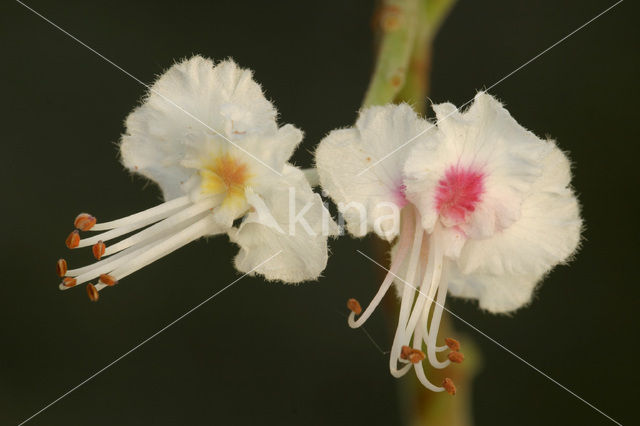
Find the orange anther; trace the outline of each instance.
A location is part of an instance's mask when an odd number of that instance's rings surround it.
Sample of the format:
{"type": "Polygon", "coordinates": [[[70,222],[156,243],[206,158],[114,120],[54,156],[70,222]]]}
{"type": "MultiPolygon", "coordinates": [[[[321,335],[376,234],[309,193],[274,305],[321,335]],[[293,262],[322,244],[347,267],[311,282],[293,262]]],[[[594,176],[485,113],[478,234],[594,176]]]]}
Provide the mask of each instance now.
{"type": "Polygon", "coordinates": [[[92,302],[97,302],[99,297],[99,293],[95,286],[90,283],[86,286],[86,290],[89,298],[92,302]]]}
{"type": "Polygon", "coordinates": [[[414,349],[409,346],[405,346],[402,346],[401,351],[400,358],[405,360],[409,359],[409,356],[412,352],[413,350],[414,349]]]}
{"type": "Polygon", "coordinates": [[[445,378],[442,384],[443,388],[444,386],[445,391],[451,395],[455,395],[456,393],[456,388],[453,382],[450,378],[445,378]]]}
{"type": "Polygon", "coordinates": [[[113,276],[106,274],[102,274],[99,279],[101,283],[102,283],[108,286],[112,286],[118,283],[118,282],[113,276]]]}
{"type": "Polygon", "coordinates": [[[450,338],[446,338],[445,340],[445,344],[453,351],[459,351],[460,349],[460,344],[456,339],[450,338]]]}
{"type": "Polygon", "coordinates": [[[426,357],[425,353],[420,350],[415,349],[414,348],[410,354],[409,354],[408,358],[411,363],[415,364],[425,359],[426,357]]]}
{"type": "Polygon", "coordinates": [[[98,260],[102,259],[101,258],[104,254],[106,249],[106,245],[101,241],[100,241],[92,246],[92,250],[94,257],[98,260]]]}
{"type": "Polygon", "coordinates": [[[347,301],[347,306],[349,310],[353,312],[357,315],[359,315],[363,312],[361,306],[357,300],[353,298],[352,298],[347,301]]]}
{"type": "Polygon", "coordinates": [[[80,238],[78,230],[75,230],[70,233],[66,239],[65,243],[68,248],[72,249],[78,246],[80,241],[80,238]]]}
{"type": "Polygon", "coordinates": [[[67,263],[65,259],[59,259],[56,264],[56,270],[57,274],[59,277],[63,277],[66,275],[67,269],[67,263]]]}
{"type": "Polygon", "coordinates": [[[453,351],[448,354],[448,358],[451,362],[456,363],[462,363],[464,359],[464,357],[463,353],[455,351],[453,351]]]}
{"type": "Polygon", "coordinates": [[[96,223],[97,219],[91,215],[86,213],[80,213],[76,218],[74,222],[74,226],[78,229],[84,231],[90,230],[96,223]]]}
{"type": "Polygon", "coordinates": [[[72,287],[76,285],[77,281],[75,278],[71,277],[64,277],[62,283],[65,287],[72,287]]]}

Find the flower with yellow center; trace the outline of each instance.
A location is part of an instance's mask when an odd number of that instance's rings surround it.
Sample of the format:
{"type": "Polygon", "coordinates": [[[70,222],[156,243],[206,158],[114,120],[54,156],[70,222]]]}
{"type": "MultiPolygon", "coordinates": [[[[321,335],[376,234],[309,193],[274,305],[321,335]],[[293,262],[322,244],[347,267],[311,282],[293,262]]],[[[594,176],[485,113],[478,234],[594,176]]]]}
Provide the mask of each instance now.
{"type": "Polygon", "coordinates": [[[271,280],[298,282],[317,278],[327,263],[327,237],[336,231],[319,195],[314,193],[303,172],[289,164],[288,160],[302,138],[302,132],[290,124],[278,127],[275,108],[264,96],[260,86],[253,80],[251,71],[240,68],[231,60],[214,65],[211,60],[196,56],[173,66],[154,83],[143,103],[128,116],[120,147],[123,165],[132,172],[143,175],[158,184],[166,198],[163,204],[118,220],[100,223],[88,213],[76,217],[75,229],[66,240],[69,248],[91,247],[98,262],[81,268],[68,269],[65,260],[58,261],[58,273],[63,279],[60,288],[66,289],[98,279],[98,284],[88,284],[87,291],[91,300],[97,300],[99,290],[113,285],[126,276],[200,237],[225,233],[242,248],[234,263],[241,272],[259,273],[271,280]],[[103,231],[89,238],[80,238],[80,231],[103,231]],[[297,206],[305,208],[305,218],[293,214],[297,206]],[[138,230],[140,231],[115,243],[107,242],[138,230]],[[235,219],[245,218],[238,228],[233,227],[235,219]],[[262,220],[265,210],[269,212],[270,222],[262,220]]]}

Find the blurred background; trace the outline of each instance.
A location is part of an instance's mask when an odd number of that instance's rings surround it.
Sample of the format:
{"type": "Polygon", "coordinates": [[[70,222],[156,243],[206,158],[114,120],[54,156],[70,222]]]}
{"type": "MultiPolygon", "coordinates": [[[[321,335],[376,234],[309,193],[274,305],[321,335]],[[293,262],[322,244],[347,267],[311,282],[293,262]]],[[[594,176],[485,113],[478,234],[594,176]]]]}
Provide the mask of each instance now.
{"type": "MultiPolygon", "coordinates": [[[[138,272],[91,304],[82,288],[59,293],[53,264],[64,255],[73,266],[92,261],[88,250],[68,255],[64,242],[76,214],[84,210],[109,220],[156,205],[160,190],[125,172],[118,161],[116,144],[123,129],[123,120],[145,92],[141,85],[16,2],[4,2],[0,8],[3,145],[1,175],[5,194],[2,211],[0,313],[0,425],[19,423],[239,276],[230,263],[237,250],[225,237],[199,241],[138,272]]],[[[347,327],[345,301],[352,296],[366,303],[379,287],[379,270],[354,250],[371,251],[371,241],[342,238],[331,243],[332,257],[322,279],[295,287],[247,277],[33,419],[29,424],[232,424],[325,425],[401,424],[402,394],[395,379],[388,374],[388,360],[361,331],[347,327]]],[[[510,317],[488,315],[469,302],[449,298],[447,307],[624,425],[637,422],[637,368],[633,343],[638,337],[637,123],[638,29],[632,2],[627,0],[491,90],[523,125],[539,135],[551,135],[575,162],[574,184],[582,202],[586,228],[582,250],[571,266],[555,269],[537,293],[533,303],[510,317]]],[[[303,128],[307,136],[295,159],[296,165],[311,167],[314,147],[329,130],[352,124],[367,87],[374,59],[371,25],[373,2],[357,0],[294,1],[54,2],[27,0],[27,4],[140,79],[149,83],[175,60],[198,53],[218,60],[229,57],[252,70],[280,112],[281,120],[303,128]]],[[[431,100],[460,105],[601,12],[615,1],[459,1],[438,35],[434,47],[431,100]]],[[[475,425],[610,424],[603,416],[462,323],[451,318],[460,340],[477,347],[478,373],[471,388],[458,388],[457,398],[469,398],[475,425]]],[[[366,329],[383,350],[389,349],[395,321],[380,310],[368,321],[366,329]]],[[[375,253],[379,262],[386,263],[384,253],[375,253]]]]}

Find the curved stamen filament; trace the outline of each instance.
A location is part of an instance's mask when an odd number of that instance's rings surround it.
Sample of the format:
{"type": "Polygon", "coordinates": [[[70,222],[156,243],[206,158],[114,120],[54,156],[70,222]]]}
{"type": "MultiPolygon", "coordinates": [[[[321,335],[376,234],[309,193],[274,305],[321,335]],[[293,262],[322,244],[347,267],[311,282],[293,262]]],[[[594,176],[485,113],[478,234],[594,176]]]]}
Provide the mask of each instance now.
{"type": "Polygon", "coordinates": [[[390,359],[390,372],[395,377],[401,377],[411,368],[411,364],[406,365],[399,369],[397,367],[397,363],[400,358],[404,338],[404,334],[414,297],[415,291],[415,286],[414,284],[417,271],[419,267],[419,260],[422,245],[422,241],[424,233],[421,226],[421,218],[419,213],[414,207],[408,210],[413,211],[415,227],[414,228],[414,238],[408,265],[408,275],[405,279],[398,322],[391,350],[390,359]]]}
{"type": "MultiPolygon", "coordinates": [[[[414,336],[414,341],[413,345],[414,349],[419,349],[422,347],[423,337],[424,331],[426,330],[426,326],[428,318],[428,310],[422,310],[419,320],[420,324],[416,330],[414,336]]],[[[427,378],[422,365],[422,360],[414,365],[414,369],[419,380],[425,387],[432,391],[437,392],[441,392],[446,389],[443,387],[439,387],[431,383],[427,378]]]]}
{"type": "Polygon", "coordinates": [[[351,328],[356,328],[364,324],[379,304],[391,285],[408,252],[412,231],[414,224],[412,218],[407,218],[403,222],[402,228],[397,245],[397,249],[394,260],[378,291],[364,312],[355,320],[356,313],[352,311],[348,318],[348,323],[351,328]]]}
{"type": "MultiPolygon", "coordinates": [[[[433,349],[436,344],[436,340],[444,307],[446,300],[446,296],[448,288],[448,280],[443,279],[438,290],[437,299],[435,303],[434,312],[431,321],[428,334],[427,345],[427,355],[431,364],[437,368],[443,368],[449,365],[451,361],[448,359],[445,361],[439,361],[436,356],[435,352],[433,349]]],[[[440,267],[443,267],[442,262],[440,262],[440,267]]]]}

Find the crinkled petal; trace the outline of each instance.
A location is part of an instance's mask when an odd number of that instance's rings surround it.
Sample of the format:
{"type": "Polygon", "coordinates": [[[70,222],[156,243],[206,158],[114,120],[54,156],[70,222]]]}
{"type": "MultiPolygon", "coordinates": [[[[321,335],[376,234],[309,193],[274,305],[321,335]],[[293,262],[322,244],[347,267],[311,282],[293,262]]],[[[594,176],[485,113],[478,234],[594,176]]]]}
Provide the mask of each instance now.
{"type": "Polygon", "coordinates": [[[446,276],[449,281],[449,294],[458,297],[477,300],[481,308],[493,313],[507,313],[518,309],[526,305],[531,301],[534,291],[542,276],[519,274],[503,274],[499,275],[487,274],[462,274],[452,261],[447,266],[446,276]]]}
{"type": "Polygon", "coordinates": [[[431,232],[438,216],[436,201],[436,190],[448,171],[453,168],[480,174],[482,178],[482,190],[478,204],[470,212],[464,224],[459,224],[469,236],[476,238],[488,237],[498,230],[506,227],[518,219],[522,202],[528,193],[533,183],[541,174],[540,160],[545,152],[545,143],[517,123],[500,103],[488,94],[480,92],[476,96],[474,102],[468,110],[460,113],[452,104],[440,104],[433,107],[436,113],[439,132],[433,132],[427,140],[420,142],[414,147],[405,167],[407,196],[420,210],[424,228],[431,232]]]}
{"type": "Polygon", "coordinates": [[[266,194],[251,193],[248,198],[253,208],[238,229],[232,229],[229,233],[230,239],[241,247],[235,259],[236,268],[241,272],[246,273],[250,271],[263,275],[269,280],[276,280],[288,283],[297,283],[318,278],[326,266],[328,258],[327,236],[337,235],[337,226],[324,206],[319,195],[313,192],[301,170],[286,165],[282,183],[266,194]],[[295,219],[299,213],[304,221],[295,219]],[[276,254],[280,253],[267,262],[261,264],[276,254]],[[293,198],[295,205],[290,202],[293,198]]]}
{"type": "Polygon", "coordinates": [[[391,203],[399,208],[405,206],[403,168],[411,145],[424,138],[432,126],[427,121],[422,119],[407,104],[370,107],[362,111],[354,127],[346,129],[334,130],[321,141],[316,152],[316,164],[322,187],[338,205],[340,211],[347,223],[348,231],[355,236],[362,236],[372,230],[376,231],[375,225],[378,221],[378,235],[389,240],[397,235],[397,230],[390,228],[391,221],[382,220],[392,214],[391,203]]]}
{"type": "Polygon", "coordinates": [[[469,239],[461,252],[458,263],[462,271],[467,274],[475,272],[498,274],[529,274],[540,277],[556,265],[565,261],[573,254],[579,244],[582,225],[578,201],[570,188],[566,187],[569,162],[560,158],[565,156],[552,142],[548,142],[549,150],[544,160],[544,175],[534,184],[531,194],[523,201],[520,219],[507,228],[486,239],[469,239]],[[562,177],[561,183],[547,175],[562,177]]]}
{"type": "Polygon", "coordinates": [[[228,143],[229,139],[240,146],[243,139],[253,135],[274,135],[277,129],[275,108],[264,96],[260,87],[252,78],[252,72],[238,67],[233,61],[224,61],[215,66],[211,60],[196,56],[176,64],[159,77],[150,89],[142,104],[129,115],[126,121],[126,132],[122,137],[120,146],[123,165],[132,171],[143,175],[159,184],[167,200],[183,193],[181,184],[193,176],[195,171],[184,167],[181,163],[188,149],[198,143],[203,143],[212,138],[217,139],[219,143],[228,143]]]}

